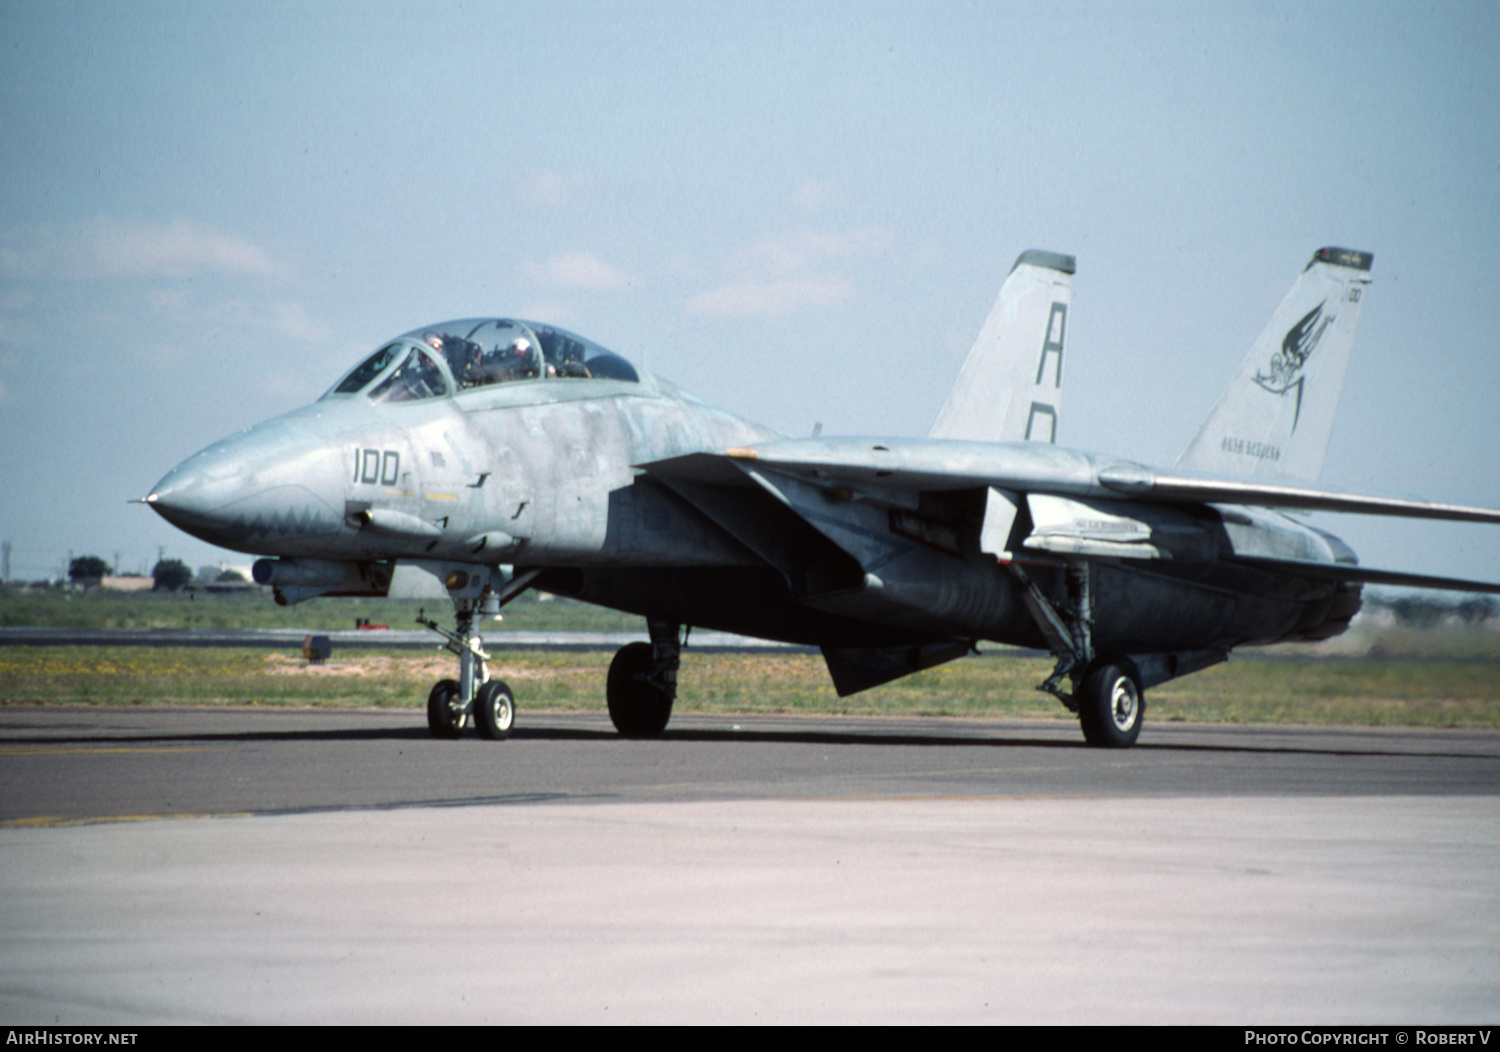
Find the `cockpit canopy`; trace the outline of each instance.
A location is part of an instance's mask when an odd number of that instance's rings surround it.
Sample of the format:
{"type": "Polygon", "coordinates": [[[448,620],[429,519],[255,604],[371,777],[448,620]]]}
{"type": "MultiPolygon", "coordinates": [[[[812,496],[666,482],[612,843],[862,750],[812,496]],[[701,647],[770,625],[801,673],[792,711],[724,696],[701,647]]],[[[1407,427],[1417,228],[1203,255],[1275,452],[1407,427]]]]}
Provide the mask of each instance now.
{"type": "Polygon", "coordinates": [[[626,359],[590,341],[559,328],[520,320],[491,318],[451,321],[416,329],[383,346],[344,376],[324,397],[365,393],[372,401],[397,402],[433,398],[503,383],[540,380],[605,379],[639,383],[639,374],[626,359]]]}

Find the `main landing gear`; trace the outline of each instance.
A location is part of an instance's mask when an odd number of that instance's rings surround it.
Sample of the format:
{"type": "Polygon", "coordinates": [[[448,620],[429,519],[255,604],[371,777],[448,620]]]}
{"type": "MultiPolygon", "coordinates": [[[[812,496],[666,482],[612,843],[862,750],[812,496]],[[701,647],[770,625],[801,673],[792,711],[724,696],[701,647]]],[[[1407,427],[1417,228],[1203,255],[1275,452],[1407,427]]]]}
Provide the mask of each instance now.
{"type": "Polygon", "coordinates": [[[1093,747],[1121,748],[1133,745],[1139,736],[1146,707],[1141,675],[1132,661],[1124,656],[1108,658],[1095,655],[1092,637],[1092,594],[1089,564],[1084,559],[1069,563],[1066,574],[1067,602],[1059,609],[1018,565],[1009,563],[1010,571],[1022,588],[1022,598],[1057,659],[1052,675],[1036,689],[1056,696],[1070,712],[1077,714],[1085,741],[1093,747]],[[1063,690],[1062,680],[1070,679],[1072,691],[1063,690]]]}
{"type": "Polygon", "coordinates": [[[458,739],[471,722],[480,737],[491,741],[510,738],[514,724],[516,707],[513,693],[503,681],[491,678],[487,665],[490,655],[483,649],[481,636],[475,631],[475,616],[498,616],[501,606],[525,590],[540,571],[534,570],[516,574],[498,593],[463,571],[450,572],[446,582],[456,610],[456,630],[451,630],[429,618],[421,610],[416,620],[445,638],[444,648],[459,658],[459,679],[441,679],[429,693],[427,711],[429,729],[435,738],[458,739]]]}
{"type": "Polygon", "coordinates": [[[1098,663],[1085,675],[1074,693],[1081,728],[1086,741],[1090,746],[1119,748],[1132,745],[1139,737],[1144,709],[1144,699],[1138,675],[1127,660],[1118,664],[1098,663]]]}
{"type": "Polygon", "coordinates": [[[647,619],[651,643],[631,643],[621,648],[611,663],[606,688],[608,710],[616,729],[625,737],[653,737],[661,734],[669,722],[675,698],[681,647],[685,641],[679,639],[680,625],[647,619]]]}

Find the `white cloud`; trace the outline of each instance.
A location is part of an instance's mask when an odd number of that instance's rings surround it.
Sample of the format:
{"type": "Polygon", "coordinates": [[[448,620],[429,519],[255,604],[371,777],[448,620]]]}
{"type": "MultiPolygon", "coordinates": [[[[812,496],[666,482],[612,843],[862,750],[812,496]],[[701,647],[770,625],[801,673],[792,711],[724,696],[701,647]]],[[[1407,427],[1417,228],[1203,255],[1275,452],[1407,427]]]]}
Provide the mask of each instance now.
{"type": "Polygon", "coordinates": [[[11,278],[59,277],[77,279],[188,277],[206,274],[265,275],[275,270],[269,256],[260,248],[242,239],[181,218],[164,223],[128,222],[101,218],[63,229],[43,228],[9,234],[0,245],[0,272],[11,278]]]}
{"type": "Polygon", "coordinates": [[[553,257],[539,267],[533,268],[535,273],[543,280],[551,284],[569,288],[596,289],[616,288],[637,283],[634,277],[611,264],[598,255],[590,253],[570,253],[553,257]]]}
{"type": "Polygon", "coordinates": [[[894,238],[883,228],[869,227],[845,232],[791,232],[762,240],[732,259],[728,267],[738,278],[690,300],[689,313],[717,316],[781,316],[811,307],[828,307],[856,298],[854,281],[830,266],[837,261],[847,263],[889,248],[894,238]]]}
{"type": "Polygon", "coordinates": [[[734,265],[739,270],[788,274],[797,273],[834,260],[858,258],[878,252],[888,247],[893,240],[889,232],[882,228],[869,227],[842,233],[794,232],[763,240],[735,258],[734,265]]]}
{"type": "Polygon", "coordinates": [[[193,298],[192,291],[189,287],[153,288],[146,293],[145,300],[153,312],[171,317],[184,317],[193,307],[193,298]]]}
{"type": "Polygon", "coordinates": [[[327,325],[313,316],[302,303],[293,301],[278,301],[270,304],[261,310],[265,326],[274,332],[302,342],[313,343],[325,343],[333,339],[333,332],[327,325]]]}
{"type": "Polygon", "coordinates": [[[189,288],[153,289],[144,296],[144,303],[153,315],[185,326],[210,338],[217,339],[231,332],[270,334],[308,343],[326,343],[333,338],[333,330],[312,315],[302,303],[290,300],[262,301],[230,299],[208,304],[200,303],[189,288]]]}
{"type": "Polygon", "coordinates": [[[530,173],[521,180],[517,188],[521,198],[525,203],[554,207],[564,204],[571,199],[575,192],[586,185],[586,180],[577,176],[566,176],[551,170],[541,169],[530,173]]]}
{"type": "Polygon", "coordinates": [[[800,278],[763,282],[732,283],[695,297],[688,305],[691,313],[723,317],[763,316],[783,316],[810,306],[826,307],[855,298],[855,287],[849,280],[839,275],[809,275],[800,278]]]}
{"type": "Polygon", "coordinates": [[[797,204],[804,210],[810,212],[816,212],[834,198],[834,186],[830,183],[824,183],[806,179],[797,189],[794,196],[797,204]]]}
{"type": "Polygon", "coordinates": [[[515,316],[540,322],[568,326],[575,314],[573,308],[568,304],[558,300],[536,300],[518,305],[515,316]]]}

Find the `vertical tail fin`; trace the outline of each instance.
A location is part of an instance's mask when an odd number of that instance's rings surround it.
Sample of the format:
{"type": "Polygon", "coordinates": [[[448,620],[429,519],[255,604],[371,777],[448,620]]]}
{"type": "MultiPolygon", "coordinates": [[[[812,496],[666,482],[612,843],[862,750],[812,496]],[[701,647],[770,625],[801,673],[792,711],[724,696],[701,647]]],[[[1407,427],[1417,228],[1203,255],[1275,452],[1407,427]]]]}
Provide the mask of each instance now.
{"type": "Polygon", "coordinates": [[[1075,257],[1031,249],[1019,255],[930,432],[928,437],[985,441],[1056,441],[1067,317],[1072,277],[1076,267],[1075,257]]]}
{"type": "Polygon", "coordinates": [[[1314,482],[1321,474],[1373,259],[1373,254],[1336,248],[1319,249],[1254,345],[1237,375],[1177,461],[1180,468],[1217,474],[1278,477],[1314,482]]]}

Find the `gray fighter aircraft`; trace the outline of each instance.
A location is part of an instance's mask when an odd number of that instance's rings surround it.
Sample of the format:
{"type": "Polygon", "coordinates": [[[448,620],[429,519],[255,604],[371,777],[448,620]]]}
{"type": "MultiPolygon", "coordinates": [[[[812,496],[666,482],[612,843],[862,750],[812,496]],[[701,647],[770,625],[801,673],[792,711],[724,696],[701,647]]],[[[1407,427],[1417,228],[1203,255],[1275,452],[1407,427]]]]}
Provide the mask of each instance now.
{"type": "Polygon", "coordinates": [[[471,720],[483,738],[509,736],[515,698],[490,674],[476,623],[533,586],[645,617],[651,642],[622,647],[608,670],[607,709],[621,734],[658,735],[670,720],[685,624],[820,647],[841,696],[958,658],[987,640],[1051,650],[1057,666],[1042,686],[1077,715],[1088,744],[1128,747],[1140,732],[1147,688],[1224,660],[1232,647],[1337,636],[1359,609],[1364,581],[1497,592],[1498,586],[1366,569],[1343,542],[1284,513],[1315,510],[1500,523],[1500,511],[1423,501],[1345,494],[1316,488],[1373,257],[1332,247],[1317,251],[1181,459],[1168,471],[1055,446],[1074,259],[1035,250],[1019,256],[928,438],[788,438],[706,404],[595,343],[551,325],[488,317],[428,325],[386,342],[312,404],[214,444],[173,469],[144,500],[176,526],[212,544],[263,556],[253,572],[285,604],[320,595],[407,595],[438,587],[455,603],[455,630],[422,617],[459,659],[459,675],[432,688],[427,715],[434,735],[455,738],[471,720]]]}

